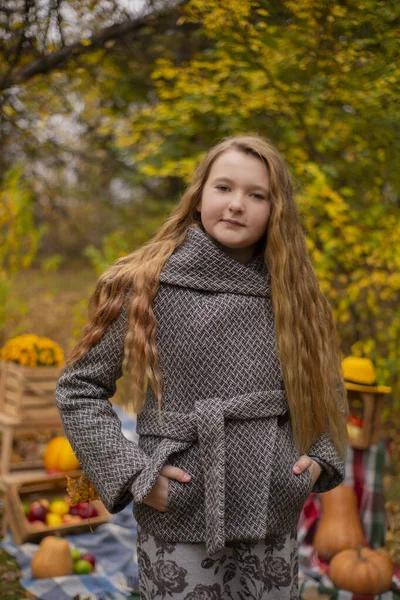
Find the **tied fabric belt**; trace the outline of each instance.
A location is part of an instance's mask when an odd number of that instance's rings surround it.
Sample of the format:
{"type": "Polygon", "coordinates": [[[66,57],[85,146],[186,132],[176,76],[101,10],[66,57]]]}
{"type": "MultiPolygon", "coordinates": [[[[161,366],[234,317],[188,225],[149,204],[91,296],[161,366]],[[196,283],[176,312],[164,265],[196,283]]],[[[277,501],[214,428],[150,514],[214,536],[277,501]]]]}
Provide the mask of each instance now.
{"type": "Polygon", "coordinates": [[[224,522],[225,498],[225,419],[240,420],[270,418],[266,432],[270,456],[267,464],[272,464],[272,455],[278,425],[282,426],[289,418],[285,390],[266,390],[224,399],[218,398],[196,399],[194,412],[188,413],[164,411],[159,414],[157,410],[150,410],[140,413],[137,420],[137,434],[143,435],[159,436],[163,438],[153,455],[149,457],[149,462],[137,477],[133,486],[137,501],[141,501],[147,494],[155,482],[159,471],[165,462],[169,454],[189,447],[194,441],[199,440],[200,454],[205,487],[206,548],[208,553],[213,554],[225,546],[225,526],[224,522]]]}

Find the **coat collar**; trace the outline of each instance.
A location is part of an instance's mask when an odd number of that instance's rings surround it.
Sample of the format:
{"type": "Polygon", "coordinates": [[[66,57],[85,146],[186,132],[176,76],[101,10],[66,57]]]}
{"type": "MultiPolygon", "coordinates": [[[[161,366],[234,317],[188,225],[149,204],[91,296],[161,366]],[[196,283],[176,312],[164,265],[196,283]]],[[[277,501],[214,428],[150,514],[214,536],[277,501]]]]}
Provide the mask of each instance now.
{"type": "Polygon", "coordinates": [[[185,240],[176,248],[163,267],[159,278],[160,282],[172,285],[200,290],[254,296],[270,296],[270,277],[262,254],[257,254],[245,265],[230,257],[199,225],[193,225],[188,228],[185,240]]]}

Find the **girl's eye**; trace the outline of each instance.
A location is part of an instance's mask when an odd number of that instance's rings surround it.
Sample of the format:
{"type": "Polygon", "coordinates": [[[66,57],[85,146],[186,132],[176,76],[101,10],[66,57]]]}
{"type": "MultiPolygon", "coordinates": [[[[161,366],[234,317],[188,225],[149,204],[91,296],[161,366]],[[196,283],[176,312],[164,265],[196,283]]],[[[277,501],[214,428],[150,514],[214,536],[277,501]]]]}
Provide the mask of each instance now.
{"type": "MultiPolygon", "coordinates": [[[[219,185],[217,185],[216,188],[217,189],[223,192],[229,191],[229,187],[225,185],[221,184],[219,185]]],[[[265,198],[265,196],[261,194],[255,193],[251,194],[256,198],[260,200],[264,200],[265,198]]]]}

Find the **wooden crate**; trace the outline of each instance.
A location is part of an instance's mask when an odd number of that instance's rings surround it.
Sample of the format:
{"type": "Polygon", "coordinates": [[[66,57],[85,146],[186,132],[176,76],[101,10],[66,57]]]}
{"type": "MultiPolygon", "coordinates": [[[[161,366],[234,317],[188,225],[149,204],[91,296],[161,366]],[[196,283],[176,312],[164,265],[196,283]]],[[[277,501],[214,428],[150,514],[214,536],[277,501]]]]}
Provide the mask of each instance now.
{"type": "MultiPolygon", "coordinates": [[[[12,484],[18,484],[34,482],[38,480],[47,479],[51,479],[62,474],[59,473],[48,473],[43,469],[30,470],[32,469],[21,470],[17,472],[9,473],[0,477],[0,494],[5,495],[7,491],[12,484]]],[[[70,476],[77,476],[82,471],[74,471],[67,474],[70,476]]]]}
{"type": "Polygon", "coordinates": [[[27,367],[8,361],[0,360],[0,414],[4,414],[20,423],[25,422],[59,419],[58,413],[54,398],[56,383],[62,371],[62,367],[27,367]]]}
{"type": "Polygon", "coordinates": [[[64,434],[60,417],[55,418],[46,421],[39,419],[33,421],[20,423],[17,419],[0,412],[0,433],[1,437],[0,472],[1,477],[13,471],[18,470],[36,469],[44,467],[42,459],[25,460],[17,462],[12,462],[12,448],[15,437],[19,434],[37,432],[39,428],[41,432],[49,432],[49,439],[55,434],[64,434]]]}
{"type": "Polygon", "coordinates": [[[39,468],[43,464],[39,461],[25,461],[15,464],[11,463],[11,453],[14,437],[19,433],[30,432],[40,430],[46,430],[56,433],[62,433],[62,422],[55,401],[55,391],[56,383],[62,371],[62,367],[40,367],[34,368],[22,366],[9,361],[0,361],[0,425],[1,441],[0,474],[4,475],[15,469],[39,468]]]}
{"type": "Polygon", "coordinates": [[[349,445],[358,449],[365,449],[372,445],[377,443],[381,434],[381,417],[385,398],[385,394],[347,390],[350,413],[352,418],[348,423],[349,445]],[[358,419],[362,422],[359,425],[355,424],[358,419]]]}
{"type": "MultiPolygon", "coordinates": [[[[38,543],[42,539],[48,535],[69,535],[93,530],[110,519],[110,515],[100,500],[93,501],[99,516],[88,519],[83,519],[81,523],[65,524],[55,527],[47,527],[39,530],[27,520],[20,503],[24,502],[31,503],[42,498],[49,500],[65,496],[67,483],[66,475],[62,474],[38,478],[34,480],[10,484],[6,490],[4,506],[4,514],[7,526],[11,529],[15,543],[19,545],[26,542],[38,543]]],[[[81,472],[75,472],[68,475],[75,478],[80,476],[81,472]]]]}

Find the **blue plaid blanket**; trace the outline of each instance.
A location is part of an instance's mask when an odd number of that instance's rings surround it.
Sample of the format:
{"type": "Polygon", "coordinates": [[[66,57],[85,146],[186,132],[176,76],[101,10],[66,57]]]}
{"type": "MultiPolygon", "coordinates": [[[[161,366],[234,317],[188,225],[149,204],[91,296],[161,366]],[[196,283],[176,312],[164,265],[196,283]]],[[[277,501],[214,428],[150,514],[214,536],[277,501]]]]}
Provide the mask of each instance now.
{"type": "Polygon", "coordinates": [[[65,537],[72,547],[92,553],[96,558],[96,568],[93,574],[81,576],[76,575],[60,577],[51,579],[35,579],[31,577],[30,560],[39,547],[35,544],[27,543],[17,546],[13,542],[12,536],[8,533],[1,544],[2,548],[11,555],[15,557],[21,569],[23,576],[20,581],[21,585],[39,599],[44,600],[125,600],[138,594],[138,572],[136,552],[136,522],[132,513],[131,504],[121,512],[112,516],[109,522],[97,528],[94,533],[77,534],[65,537]]]}

